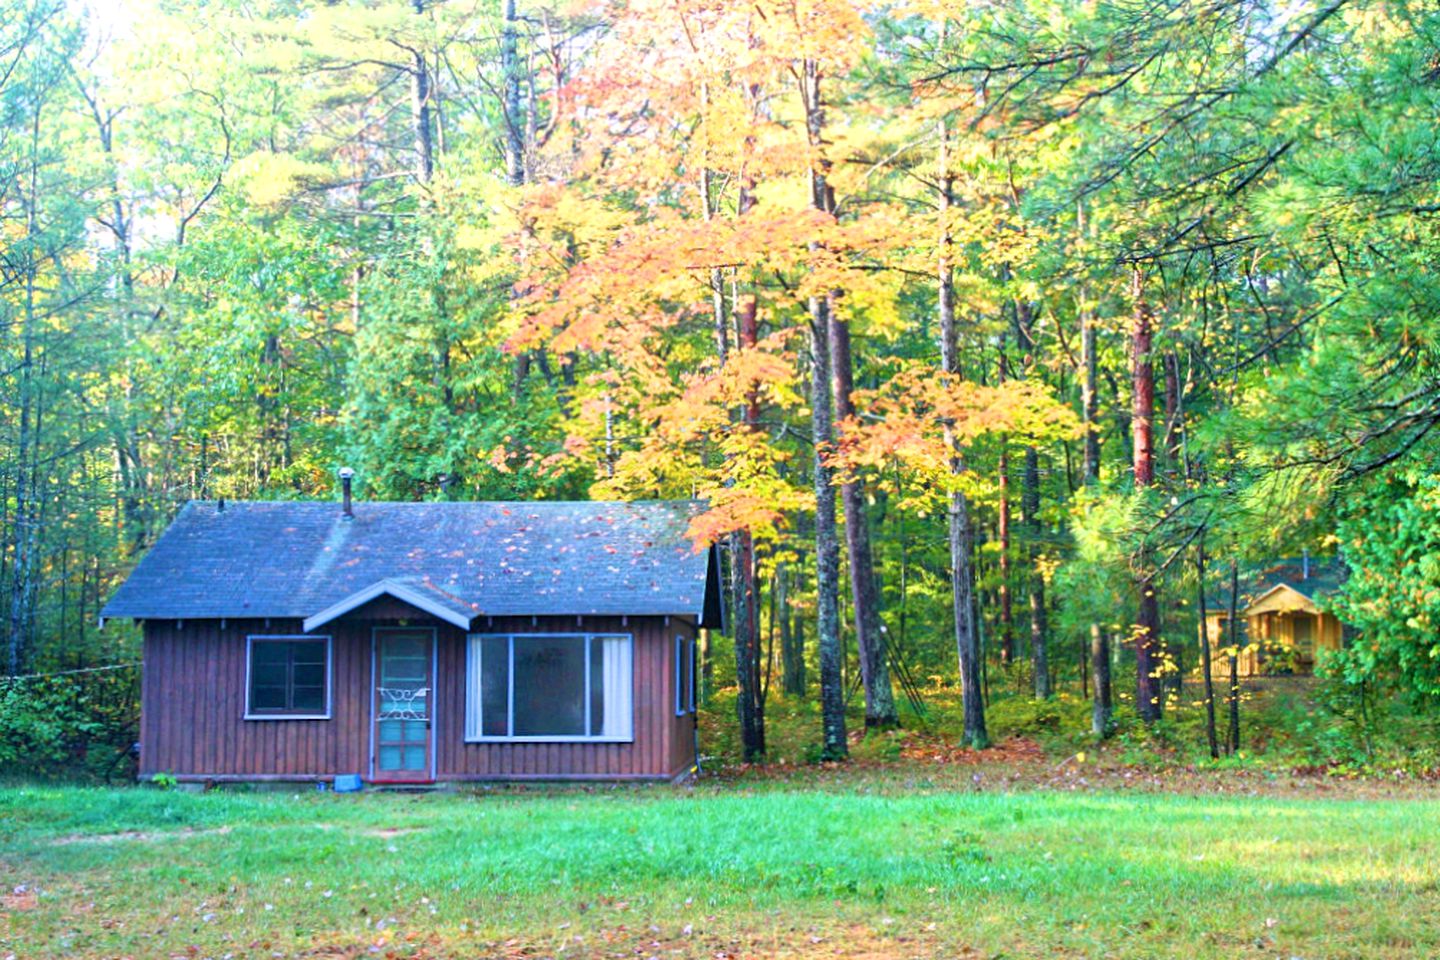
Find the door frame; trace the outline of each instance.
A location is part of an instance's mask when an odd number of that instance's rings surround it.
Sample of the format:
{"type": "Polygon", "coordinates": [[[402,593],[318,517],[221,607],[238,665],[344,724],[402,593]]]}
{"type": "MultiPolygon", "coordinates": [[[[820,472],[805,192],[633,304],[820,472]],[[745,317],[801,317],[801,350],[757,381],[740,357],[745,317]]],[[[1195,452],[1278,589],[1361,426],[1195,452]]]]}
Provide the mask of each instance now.
{"type": "Polygon", "coordinates": [[[438,629],[433,626],[380,625],[372,627],[371,632],[369,711],[367,718],[369,746],[368,759],[368,781],[377,784],[429,784],[435,782],[437,752],[436,719],[437,715],[436,702],[438,671],[438,629]],[[379,675],[379,650],[380,634],[387,633],[429,633],[431,642],[428,733],[427,754],[428,769],[425,776],[420,778],[377,777],[378,767],[378,742],[377,691],[379,675]]]}

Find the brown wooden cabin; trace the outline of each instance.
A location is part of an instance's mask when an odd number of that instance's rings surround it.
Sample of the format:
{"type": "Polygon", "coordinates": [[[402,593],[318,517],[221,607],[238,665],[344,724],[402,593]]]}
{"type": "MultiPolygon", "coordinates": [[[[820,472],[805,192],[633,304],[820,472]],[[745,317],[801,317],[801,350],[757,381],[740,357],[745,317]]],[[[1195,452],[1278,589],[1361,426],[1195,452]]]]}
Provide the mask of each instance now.
{"type": "MultiPolygon", "coordinates": [[[[1344,643],[1343,623],[1323,608],[1325,597],[1343,583],[1344,566],[1338,560],[1318,561],[1306,557],[1274,562],[1243,579],[1237,602],[1240,644],[1236,667],[1240,676],[1248,677],[1269,674],[1313,675],[1318,659],[1327,651],[1338,651],[1344,643]]],[[[1228,656],[1221,650],[1229,645],[1229,591],[1207,599],[1206,626],[1214,656],[1211,665],[1217,676],[1228,675],[1228,656]]]]}
{"type": "Polygon", "coordinates": [[[685,535],[693,503],[360,503],[351,508],[312,502],[193,502],[185,507],[106,606],[101,616],[143,621],[144,643],[139,775],[171,774],[181,781],[324,781],[354,773],[371,783],[426,784],[457,781],[674,779],[692,770],[696,761],[695,647],[698,630],[721,625],[721,584],[714,548],[696,551],[685,535]]]}

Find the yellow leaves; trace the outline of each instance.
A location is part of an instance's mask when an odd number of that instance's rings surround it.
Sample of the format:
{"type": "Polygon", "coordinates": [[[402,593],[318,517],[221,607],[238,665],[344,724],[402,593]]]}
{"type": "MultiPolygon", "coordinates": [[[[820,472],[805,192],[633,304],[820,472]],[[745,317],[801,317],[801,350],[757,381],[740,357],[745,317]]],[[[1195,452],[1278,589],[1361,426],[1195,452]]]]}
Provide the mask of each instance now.
{"type": "Polygon", "coordinates": [[[260,151],[241,158],[232,167],[229,175],[232,186],[242,191],[252,205],[263,207],[275,206],[287,200],[296,193],[307,179],[317,179],[331,172],[326,165],[304,161],[292,155],[260,151]]]}

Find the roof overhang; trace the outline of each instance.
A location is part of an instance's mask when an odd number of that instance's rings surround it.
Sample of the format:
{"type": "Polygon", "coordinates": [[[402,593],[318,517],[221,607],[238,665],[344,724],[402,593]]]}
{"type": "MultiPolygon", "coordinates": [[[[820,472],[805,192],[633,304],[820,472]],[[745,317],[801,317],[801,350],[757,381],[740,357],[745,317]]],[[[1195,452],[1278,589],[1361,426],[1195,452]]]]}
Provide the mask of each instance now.
{"type": "Polygon", "coordinates": [[[382,596],[389,596],[463,629],[469,630],[474,616],[461,612],[445,602],[440,596],[417,584],[395,579],[382,579],[346,597],[327,608],[305,619],[303,625],[305,631],[310,632],[347,614],[382,596]]]}
{"type": "Polygon", "coordinates": [[[1315,614],[1320,612],[1314,601],[1298,590],[1286,584],[1278,584],[1254,599],[1245,610],[1245,616],[1256,616],[1266,613],[1278,613],[1301,612],[1315,614]]]}

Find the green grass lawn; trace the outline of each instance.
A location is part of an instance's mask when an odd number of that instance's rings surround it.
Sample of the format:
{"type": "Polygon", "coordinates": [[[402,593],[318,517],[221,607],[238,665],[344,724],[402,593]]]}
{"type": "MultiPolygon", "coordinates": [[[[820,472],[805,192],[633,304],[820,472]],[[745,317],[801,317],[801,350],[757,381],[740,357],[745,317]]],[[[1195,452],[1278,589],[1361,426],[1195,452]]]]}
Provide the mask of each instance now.
{"type": "Polygon", "coordinates": [[[773,784],[441,795],[238,793],[187,794],[153,789],[0,788],[0,957],[649,956],[1304,957],[1427,957],[1440,953],[1440,802],[1430,799],[1349,800],[1121,793],[988,793],[930,790],[837,775],[822,789],[773,784]]]}

